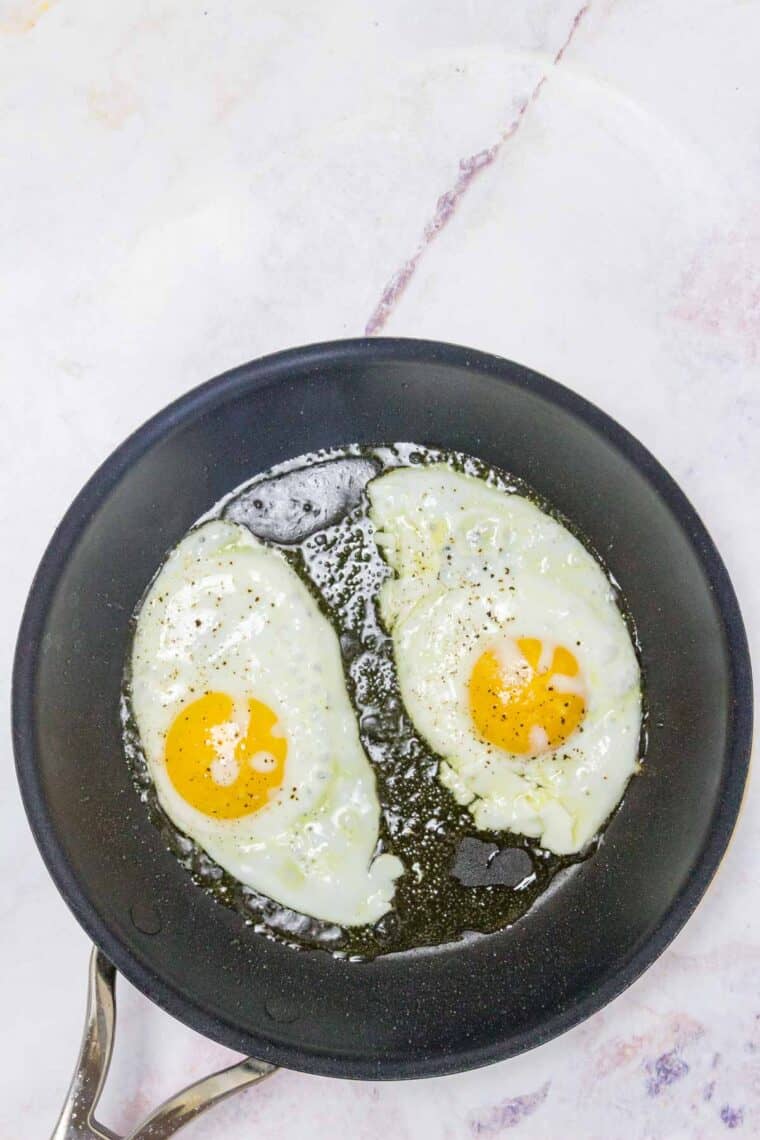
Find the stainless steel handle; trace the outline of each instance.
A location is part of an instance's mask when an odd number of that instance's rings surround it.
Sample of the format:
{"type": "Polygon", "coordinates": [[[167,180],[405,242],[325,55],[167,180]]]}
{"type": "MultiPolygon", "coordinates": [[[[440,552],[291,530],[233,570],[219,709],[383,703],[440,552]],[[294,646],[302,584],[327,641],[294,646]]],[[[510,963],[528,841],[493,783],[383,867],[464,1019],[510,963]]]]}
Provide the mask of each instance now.
{"type": "MultiPolygon", "coordinates": [[[[110,1064],[115,1027],[115,968],[98,949],[94,948],[90,960],[87,1011],[83,1040],[69,1091],[51,1140],[122,1140],[118,1135],[98,1122],[94,1116],[110,1064]]],[[[124,1140],[165,1140],[208,1108],[236,1092],[276,1072],[275,1066],[248,1057],[237,1064],[197,1081],[163,1103],[124,1140]]]]}

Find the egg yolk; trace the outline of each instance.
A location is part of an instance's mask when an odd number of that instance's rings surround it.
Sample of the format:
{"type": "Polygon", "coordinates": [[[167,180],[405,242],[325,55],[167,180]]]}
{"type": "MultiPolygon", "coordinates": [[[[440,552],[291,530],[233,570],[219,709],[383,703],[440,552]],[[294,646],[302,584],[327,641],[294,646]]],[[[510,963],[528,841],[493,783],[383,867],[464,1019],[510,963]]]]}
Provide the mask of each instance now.
{"type": "Polygon", "coordinates": [[[267,704],[252,698],[247,701],[247,717],[237,710],[233,699],[224,692],[209,692],[185,707],[176,716],[166,737],[165,759],[170,779],[180,796],[195,809],[209,816],[225,819],[236,819],[256,812],[267,803],[272,793],[282,785],[287,747],[286,737],[277,733],[277,717],[267,704]]]}
{"type": "Polygon", "coordinates": [[[521,638],[506,645],[503,653],[489,649],[482,653],[474,665],[469,682],[469,700],[471,716],[480,738],[516,755],[534,755],[561,747],[579,726],[585,714],[585,702],[579,666],[573,653],[560,645],[545,651],[542,641],[535,638],[521,638]]]}

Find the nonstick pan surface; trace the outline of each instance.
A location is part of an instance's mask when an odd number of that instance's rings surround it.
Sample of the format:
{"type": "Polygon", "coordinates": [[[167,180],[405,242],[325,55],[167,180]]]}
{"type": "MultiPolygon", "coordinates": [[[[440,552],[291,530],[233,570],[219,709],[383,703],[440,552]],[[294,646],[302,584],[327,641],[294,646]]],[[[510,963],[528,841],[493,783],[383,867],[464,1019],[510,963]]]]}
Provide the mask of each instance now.
{"type": "Polygon", "coordinates": [[[694,510],[666,472],[636,440],[588,402],[523,367],[464,348],[407,339],[341,341],[289,351],[243,366],[191,392],[155,416],[107,460],[77,497],[49,545],[34,582],[20,632],[14,673],[14,739],[19,778],[29,819],[49,871],[83,927],[123,973],[160,1006],[211,1038],[264,1060],[316,1073],[357,1078],[419,1077],[461,1070],[504,1058],[546,1041],[601,1007],[639,975],[665,947],[698,903],[728,843],[744,788],[751,737],[751,680],[747,644],[735,595],[720,557],[694,510]],[[118,702],[131,613],[165,553],[222,494],[271,465],[306,452],[352,442],[375,443],[406,440],[468,452],[522,477],[576,524],[606,560],[629,603],[639,632],[649,711],[649,743],[644,770],[632,783],[597,852],[546,894],[524,918],[504,932],[358,964],[337,961],[324,952],[298,952],[265,939],[197,887],[163,843],[135,792],[121,748],[118,702]]]}

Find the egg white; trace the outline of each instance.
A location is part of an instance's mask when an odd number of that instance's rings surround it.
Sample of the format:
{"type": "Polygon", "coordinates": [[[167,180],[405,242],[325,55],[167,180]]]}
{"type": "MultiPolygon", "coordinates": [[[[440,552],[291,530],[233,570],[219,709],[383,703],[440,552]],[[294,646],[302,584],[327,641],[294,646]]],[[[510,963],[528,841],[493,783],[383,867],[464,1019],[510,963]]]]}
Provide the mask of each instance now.
{"type": "Polygon", "coordinates": [[[591,840],[617,804],[638,763],[641,716],[640,674],[635,651],[608,579],[595,559],[567,529],[522,496],[508,493],[439,463],[419,468],[399,468],[375,479],[368,488],[376,539],[395,575],[386,581],[380,591],[380,614],[392,637],[401,693],[407,710],[418,731],[441,758],[438,777],[470,811],[479,830],[508,830],[537,838],[542,846],[560,855],[579,851],[591,840]],[[503,639],[536,638],[568,648],[577,658],[586,691],[586,711],[581,727],[561,746],[532,757],[510,753],[480,738],[469,709],[468,684],[474,664],[485,649],[503,639]]]}
{"type": "Polygon", "coordinates": [[[302,582],[279,552],[263,544],[242,526],[215,519],[190,532],[172,552],[149,590],[138,615],[132,655],[131,702],[147,762],[162,806],[174,823],[236,879],[286,906],[313,917],[347,926],[375,922],[389,909],[402,863],[389,853],[375,856],[379,825],[379,808],[373,772],[362,748],[346,691],[337,636],[302,582]],[[288,747],[283,784],[259,811],[236,819],[213,818],[195,809],[178,794],[168,775],[164,756],[166,735],[178,712],[206,692],[225,692],[243,709],[250,696],[265,703],[276,713],[288,747]]]}

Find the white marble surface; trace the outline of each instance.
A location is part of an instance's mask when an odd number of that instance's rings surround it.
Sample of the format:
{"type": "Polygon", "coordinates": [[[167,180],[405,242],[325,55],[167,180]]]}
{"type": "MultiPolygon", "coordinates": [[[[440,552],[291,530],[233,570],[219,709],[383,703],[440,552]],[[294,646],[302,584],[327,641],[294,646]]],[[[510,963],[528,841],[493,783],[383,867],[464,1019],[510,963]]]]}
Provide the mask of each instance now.
{"type": "MultiPolygon", "coordinates": [[[[440,338],[488,349],[545,371],[597,402],[641,438],[681,482],[716,538],[733,577],[755,647],[760,627],[758,515],[760,347],[760,68],[760,4],[745,0],[492,0],[299,4],[292,0],[140,0],[120,5],[81,0],[1,0],[0,19],[0,510],[2,517],[0,678],[5,689],[19,614],[35,565],[57,520],[92,469],[133,427],[175,395],[234,364],[285,346],[369,331],[440,338]]],[[[694,918],[648,975],[591,1021],[527,1056],[471,1074],[411,1084],[361,1085],[282,1073],[188,1128],[189,1137],[359,1140],[517,1135],[523,1138],[674,1138],[760,1135],[760,795],[755,782],[721,872],[694,918]]],[[[46,1136],[66,1088],[81,1026],[88,943],[47,878],[26,827],[13,776],[7,720],[2,724],[0,1010],[0,1137],[46,1136]]],[[[127,1129],[160,1098],[226,1055],[165,1016],[123,983],[119,1040],[103,1114],[114,1128],[127,1129]]]]}

